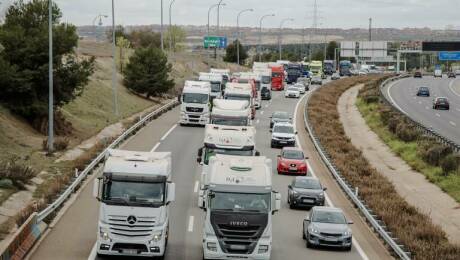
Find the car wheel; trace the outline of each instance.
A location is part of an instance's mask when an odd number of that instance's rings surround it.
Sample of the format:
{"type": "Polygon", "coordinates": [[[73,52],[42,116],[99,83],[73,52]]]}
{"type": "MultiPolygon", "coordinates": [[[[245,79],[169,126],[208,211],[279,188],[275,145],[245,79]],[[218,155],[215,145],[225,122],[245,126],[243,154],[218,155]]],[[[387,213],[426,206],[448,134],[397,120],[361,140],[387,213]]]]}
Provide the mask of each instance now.
{"type": "Polygon", "coordinates": [[[289,204],[289,208],[292,209],[296,208],[295,207],[293,204],[289,204]]]}
{"type": "Polygon", "coordinates": [[[302,233],[302,237],[305,241],[306,240],[305,229],[304,225],[303,226],[302,233]]]}
{"type": "Polygon", "coordinates": [[[308,235],[307,233],[306,242],[306,247],[308,248],[312,248],[312,244],[311,244],[308,239],[308,235]]]}

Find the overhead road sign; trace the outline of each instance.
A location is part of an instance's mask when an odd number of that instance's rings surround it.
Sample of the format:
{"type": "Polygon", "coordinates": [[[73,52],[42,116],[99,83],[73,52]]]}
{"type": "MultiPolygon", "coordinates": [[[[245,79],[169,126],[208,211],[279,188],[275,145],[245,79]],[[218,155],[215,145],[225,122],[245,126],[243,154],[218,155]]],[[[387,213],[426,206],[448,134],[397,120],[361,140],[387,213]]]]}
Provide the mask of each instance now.
{"type": "Polygon", "coordinates": [[[204,39],[204,48],[227,48],[227,39],[226,37],[214,36],[205,36],[204,39]]]}
{"type": "Polygon", "coordinates": [[[460,61],[460,51],[454,52],[448,52],[442,51],[444,52],[439,52],[439,60],[442,61],[460,61]]]}
{"type": "Polygon", "coordinates": [[[422,45],[422,50],[425,51],[445,51],[447,52],[460,51],[460,42],[456,41],[458,42],[450,41],[451,42],[444,41],[446,42],[423,42],[422,45]]]}

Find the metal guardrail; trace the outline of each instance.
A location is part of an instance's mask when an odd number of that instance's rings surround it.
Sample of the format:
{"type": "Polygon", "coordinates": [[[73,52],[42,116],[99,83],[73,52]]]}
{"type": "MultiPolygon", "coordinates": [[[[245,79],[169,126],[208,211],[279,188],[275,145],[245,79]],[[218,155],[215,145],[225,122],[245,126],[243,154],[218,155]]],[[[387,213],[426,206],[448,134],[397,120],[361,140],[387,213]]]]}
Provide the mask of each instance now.
{"type": "MultiPolygon", "coordinates": [[[[304,120],[305,128],[308,132],[310,137],[313,142],[316,149],[319,153],[321,158],[341,187],[367,220],[373,228],[400,259],[409,260],[411,259],[411,253],[406,250],[403,245],[397,243],[398,238],[393,238],[382,221],[377,219],[377,215],[373,214],[373,211],[367,207],[363,201],[359,198],[355,189],[342,177],[341,173],[333,163],[330,157],[321,144],[319,138],[317,138],[312,127],[309,124],[307,108],[304,109],[304,120]]],[[[311,95],[308,95],[306,102],[307,106],[311,95]]]]}
{"type": "Polygon", "coordinates": [[[178,104],[178,100],[174,100],[150,113],[144,117],[138,122],[132,126],[122,134],[114,141],[91,162],[84,170],[80,172],[78,176],[66,189],[54,202],[49,205],[37,215],[37,222],[39,223],[43,221],[52,213],[62,205],[78,187],[90,172],[92,172],[98,164],[99,165],[103,160],[108,150],[115,148],[128,138],[136,133],[140,129],[159,115],[169,110],[170,110],[178,104]]]}
{"type": "Polygon", "coordinates": [[[393,77],[386,80],[379,86],[379,90],[380,94],[382,100],[394,110],[402,115],[422,133],[434,138],[440,143],[450,147],[453,151],[460,152],[460,144],[457,143],[445,137],[437,132],[431,128],[427,127],[414,119],[409,115],[403,111],[395,104],[385,95],[384,90],[387,85],[393,82],[401,79],[410,77],[410,75],[403,75],[401,76],[393,77]]]}

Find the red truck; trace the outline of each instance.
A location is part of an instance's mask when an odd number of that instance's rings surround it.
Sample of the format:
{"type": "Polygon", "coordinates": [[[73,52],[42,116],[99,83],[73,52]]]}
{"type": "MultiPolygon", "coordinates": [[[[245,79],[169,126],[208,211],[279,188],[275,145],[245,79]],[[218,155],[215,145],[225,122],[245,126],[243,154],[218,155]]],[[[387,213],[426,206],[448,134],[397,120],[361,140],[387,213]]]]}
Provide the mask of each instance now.
{"type": "Polygon", "coordinates": [[[280,91],[284,90],[284,77],[285,79],[284,72],[284,68],[281,64],[280,66],[273,66],[271,67],[272,73],[272,87],[271,85],[272,90],[275,90],[280,91]]]}

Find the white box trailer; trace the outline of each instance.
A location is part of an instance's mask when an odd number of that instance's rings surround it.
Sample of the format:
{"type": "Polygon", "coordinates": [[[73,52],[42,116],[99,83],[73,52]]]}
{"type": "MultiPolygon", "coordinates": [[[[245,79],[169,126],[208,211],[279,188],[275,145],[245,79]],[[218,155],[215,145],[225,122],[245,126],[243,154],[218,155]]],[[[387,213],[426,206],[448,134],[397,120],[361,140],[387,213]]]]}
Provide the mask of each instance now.
{"type": "Polygon", "coordinates": [[[95,180],[93,194],[100,202],[96,249],[98,255],[107,255],[155,257],[163,257],[165,252],[169,233],[169,204],[175,200],[175,184],[171,182],[171,152],[142,152],[118,150],[108,150],[102,176],[95,180]]]}
{"type": "Polygon", "coordinates": [[[223,155],[218,155],[210,159],[209,172],[204,188],[200,190],[198,203],[199,207],[205,210],[205,216],[203,230],[203,259],[261,259],[266,260],[270,259],[272,246],[272,215],[281,208],[281,195],[272,188],[272,161],[264,157],[247,157],[223,155]]]}
{"type": "Polygon", "coordinates": [[[221,125],[240,126],[248,126],[252,124],[251,119],[251,110],[248,101],[233,100],[219,99],[213,99],[213,109],[211,113],[211,124],[221,125]]]}

